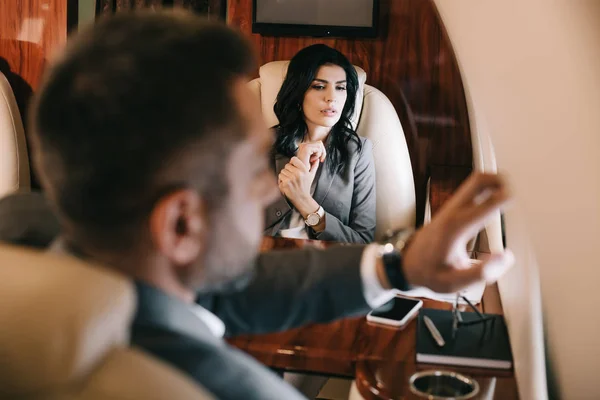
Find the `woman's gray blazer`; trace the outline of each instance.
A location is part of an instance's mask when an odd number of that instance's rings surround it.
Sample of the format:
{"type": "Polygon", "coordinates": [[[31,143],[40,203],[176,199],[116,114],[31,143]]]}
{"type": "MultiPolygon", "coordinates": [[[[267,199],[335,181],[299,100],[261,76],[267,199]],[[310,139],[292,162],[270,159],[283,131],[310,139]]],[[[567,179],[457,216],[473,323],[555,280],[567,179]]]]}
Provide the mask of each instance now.
{"type": "MultiPolygon", "coordinates": [[[[353,243],[371,243],[374,239],[376,224],[376,179],[372,144],[370,140],[361,137],[362,148],[360,152],[356,143],[352,141],[348,144],[350,152],[349,167],[344,170],[339,164],[337,174],[331,174],[329,167],[330,158],[327,158],[318,174],[318,179],[313,198],[324,208],[326,217],[326,230],[316,234],[310,229],[308,229],[310,239],[353,243]]],[[[276,236],[284,221],[289,220],[292,212],[292,206],[282,194],[279,198],[266,209],[265,235],[276,236]]],[[[276,155],[272,161],[276,177],[289,161],[288,157],[276,155]]]]}

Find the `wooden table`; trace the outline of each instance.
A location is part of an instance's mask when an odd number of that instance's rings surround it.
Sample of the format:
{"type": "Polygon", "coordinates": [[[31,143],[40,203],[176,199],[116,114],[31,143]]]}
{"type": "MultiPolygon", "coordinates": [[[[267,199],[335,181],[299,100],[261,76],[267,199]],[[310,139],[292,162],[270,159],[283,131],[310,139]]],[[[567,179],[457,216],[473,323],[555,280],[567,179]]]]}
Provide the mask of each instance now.
{"type": "MultiPolygon", "coordinates": [[[[364,317],[343,319],[329,324],[316,324],[275,334],[248,336],[241,336],[228,340],[231,344],[250,354],[267,366],[288,371],[309,372],[332,376],[355,378],[358,390],[365,399],[383,399],[416,398],[409,392],[408,379],[414,372],[426,369],[451,369],[448,367],[419,364],[415,363],[416,319],[402,329],[392,328],[367,322],[364,317]]],[[[518,395],[516,382],[512,371],[503,371],[469,368],[451,367],[452,370],[464,373],[476,379],[482,387],[478,398],[495,399],[517,399],[518,395]]],[[[478,308],[484,312],[502,314],[502,309],[496,285],[487,288],[482,301],[478,308]]],[[[263,250],[274,248],[291,248],[307,245],[323,245],[318,243],[267,238],[264,243],[263,250]]],[[[451,304],[424,299],[424,307],[451,310],[451,304]]]]}

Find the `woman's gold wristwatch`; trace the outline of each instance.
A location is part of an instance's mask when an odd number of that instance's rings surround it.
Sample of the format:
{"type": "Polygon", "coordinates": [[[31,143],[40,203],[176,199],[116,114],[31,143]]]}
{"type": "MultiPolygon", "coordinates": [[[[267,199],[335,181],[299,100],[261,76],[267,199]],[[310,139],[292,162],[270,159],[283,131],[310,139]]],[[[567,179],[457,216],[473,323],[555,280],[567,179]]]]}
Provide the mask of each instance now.
{"type": "Polygon", "coordinates": [[[308,215],[305,220],[305,224],[310,227],[313,227],[318,225],[321,221],[325,214],[324,210],[322,206],[320,206],[318,210],[308,215]]]}

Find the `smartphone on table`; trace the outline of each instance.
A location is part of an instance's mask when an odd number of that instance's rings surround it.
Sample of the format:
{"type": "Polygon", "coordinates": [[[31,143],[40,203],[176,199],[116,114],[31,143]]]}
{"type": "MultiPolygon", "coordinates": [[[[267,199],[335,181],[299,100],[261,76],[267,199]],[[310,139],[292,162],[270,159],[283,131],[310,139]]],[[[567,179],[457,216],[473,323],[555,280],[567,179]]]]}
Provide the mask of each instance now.
{"type": "Polygon", "coordinates": [[[381,306],[371,311],[367,316],[367,321],[397,327],[402,327],[409,323],[418,313],[419,309],[424,305],[422,300],[396,295],[393,299],[381,306]]]}

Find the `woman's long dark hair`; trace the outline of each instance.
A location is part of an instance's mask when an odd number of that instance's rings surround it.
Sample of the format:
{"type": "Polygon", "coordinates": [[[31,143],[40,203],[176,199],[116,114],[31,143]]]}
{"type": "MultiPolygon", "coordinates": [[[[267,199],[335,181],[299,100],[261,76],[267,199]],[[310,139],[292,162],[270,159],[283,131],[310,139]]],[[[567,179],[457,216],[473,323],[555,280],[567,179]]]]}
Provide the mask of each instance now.
{"type": "Polygon", "coordinates": [[[354,113],[356,97],[359,83],[355,68],[342,53],[323,44],[315,44],[301,50],[291,59],[285,79],[277,96],[274,111],[280,123],[274,127],[277,135],[273,150],[277,153],[290,157],[294,156],[297,150],[296,143],[302,141],[307,131],[307,127],[301,107],[305,94],[312,84],[320,67],[324,65],[335,65],[343,68],[346,74],[346,82],[347,98],[340,119],[332,128],[328,137],[327,152],[331,174],[336,173],[337,165],[347,166],[350,155],[348,148],[349,141],[355,141],[360,152],[362,146],[358,135],[352,128],[350,118],[354,113]]]}

